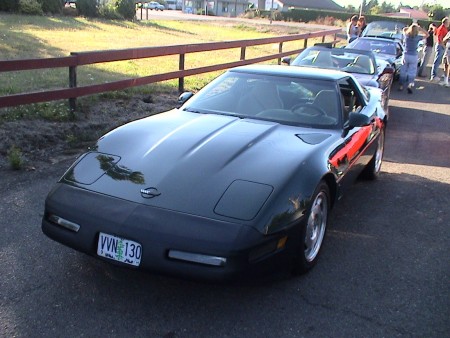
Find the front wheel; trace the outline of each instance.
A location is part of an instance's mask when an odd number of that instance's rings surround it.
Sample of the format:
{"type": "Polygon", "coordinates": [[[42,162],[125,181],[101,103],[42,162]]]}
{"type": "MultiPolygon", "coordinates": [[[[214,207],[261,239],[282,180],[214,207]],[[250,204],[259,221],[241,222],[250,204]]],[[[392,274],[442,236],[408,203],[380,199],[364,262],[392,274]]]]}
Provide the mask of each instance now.
{"type": "Polygon", "coordinates": [[[385,131],[386,130],[382,129],[378,138],[377,142],[377,147],[376,151],[374,155],[370,161],[364,169],[363,173],[362,173],[364,178],[373,180],[377,178],[378,177],[381,170],[381,168],[383,157],[384,151],[385,135],[385,131]]]}
{"type": "Polygon", "coordinates": [[[299,274],[304,273],[311,269],[316,264],[324,238],[328,220],[328,215],[330,208],[330,195],[328,185],[322,181],[318,186],[313,196],[311,205],[308,210],[308,217],[306,223],[302,226],[298,253],[295,261],[294,270],[294,274],[299,274]]]}

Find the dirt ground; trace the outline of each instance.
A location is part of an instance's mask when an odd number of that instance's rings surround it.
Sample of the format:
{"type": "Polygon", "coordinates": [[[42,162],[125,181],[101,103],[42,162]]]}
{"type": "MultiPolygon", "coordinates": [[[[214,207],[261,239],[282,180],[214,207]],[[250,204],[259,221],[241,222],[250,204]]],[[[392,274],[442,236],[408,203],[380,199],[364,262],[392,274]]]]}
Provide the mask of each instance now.
{"type": "Polygon", "coordinates": [[[20,172],[24,173],[37,170],[44,170],[48,166],[71,158],[75,159],[80,154],[88,150],[100,136],[113,129],[128,122],[168,110],[177,106],[178,94],[175,90],[173,94],[137,95],[128,99],[102,100],[88,107],[76,112],[76,120],[64,122],[57,122],[40,119],[23,119],[15,121],[0,123],[0,180],[7,179],[8,175],[18,176],[11,167],[8,157],[8,153],[13,146],[20,149],[23,164],[20,172]]]}

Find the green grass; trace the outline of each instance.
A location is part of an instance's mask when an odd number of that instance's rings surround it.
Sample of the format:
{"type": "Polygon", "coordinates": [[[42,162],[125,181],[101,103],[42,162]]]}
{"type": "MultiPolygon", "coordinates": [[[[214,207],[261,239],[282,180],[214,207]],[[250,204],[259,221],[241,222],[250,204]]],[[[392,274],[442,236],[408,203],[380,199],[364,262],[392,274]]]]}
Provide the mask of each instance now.
{"type": "Polygon", "coordinates": [[[23,168],[24,162],[21,151],[18,147],[14,146],[12,146],[9,150],[7,154],[7,156],[10,166],[13,170],[19,170],[23,168]]]}
{"type": "MultiPolygon", "coordinates": [[[[266,28],[260,32],[253,26],[241,23],[216,25],[208,22],[194,21],[157,20],[132,22],[66,17],[24,16],[20,15],[0,13],[0,60],[4,60],[68,56],[72,52],[146,47],[261,38],[281,35],[266,28]]],[[[77,68],[77,81],[79,86],[115,81],[130,78],[158,74],[178,69],[178,56],[174,56],[96,64],[77,68]]],[[[68,87],[68,69],[64,68],[0,73],[0,95],[6,95],[68,87]]],[[[186,69],[239,60],[240,49],[232,49],[213,52],[187,54],[185,62],[186,69]]],[[[185,78],[185,87],[192,91],[200,88],[218,74],[218,72],[185,78]]],[[[276,53],[278,46],[265,45],[248,48],[246,52],[247,58],[276,53]]],[[[126,93],[155,91],[158,86],[151,85],[133,88],[126,93]]],[[[16,108],[3,108],[18,116],[32,116],[36,113],[25,113],[20,106],[16,108]]],[[[302,48],[303,40],[287,44],[285,48],[302,48]]],[[[177,79],[165,82],[168,87],[177,88],[177,79]]],[[[286,27],[286,35],[303,33],[301,31],[292,32],[292,28],[286,27]]],[[[55,118],[54,114],[49,113],[49,119],[55,118]]]]}

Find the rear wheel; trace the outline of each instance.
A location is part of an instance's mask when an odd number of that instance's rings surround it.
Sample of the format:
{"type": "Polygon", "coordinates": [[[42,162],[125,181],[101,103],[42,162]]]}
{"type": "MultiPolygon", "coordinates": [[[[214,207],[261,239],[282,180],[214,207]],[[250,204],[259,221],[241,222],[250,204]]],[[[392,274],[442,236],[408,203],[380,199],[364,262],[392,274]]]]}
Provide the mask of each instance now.
{"type": "Polygon", "coordinates": [[[294,274],[299,274],[304,273],[311,269],[316,264],[322,245],[326,230],[328,219],[328,215],[330,208],[330,202],[329,189],[326,183],[322,181],[317,188],[313,196],[311,205],[308,212],[308,217],[306,222],[301,229],[301,233],[298,254],[295,261],[294,274]]]}

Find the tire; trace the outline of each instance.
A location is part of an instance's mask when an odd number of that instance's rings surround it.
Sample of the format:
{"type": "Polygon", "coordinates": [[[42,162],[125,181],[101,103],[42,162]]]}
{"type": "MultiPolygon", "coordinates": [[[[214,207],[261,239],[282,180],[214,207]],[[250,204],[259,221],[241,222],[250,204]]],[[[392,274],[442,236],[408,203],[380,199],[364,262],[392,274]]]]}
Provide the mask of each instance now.
{"type": "Polygon", "coordinates": [[[377,143],[378,141],[377,148],[377,149],[374,155],[370,161],[364,169],[362,173],[362,176],[367,179],[372,180],[378,178],[381,168],[383,157],[384,151],[385,135],[385,131],[386,130],[382,129],[378,138],[377,143]]]}
{"type": "Polygon", "coordinates": [[[305,273],[311,269],[316,263],[318,259],[325,235],[328,222],[328,216],[330,209],[330,194],[328,186],[324,181],[321,181],[318,186],[312,198],[312,202],[308,210],[307,218],[301,229],[297,256],[295,259],[293,273],[296,275],[305,273]]]}

